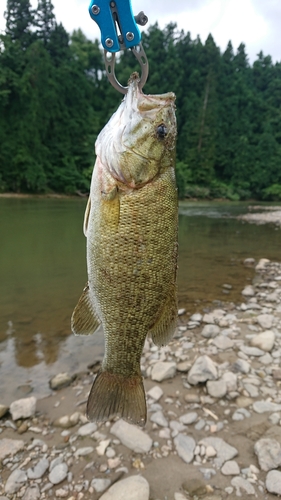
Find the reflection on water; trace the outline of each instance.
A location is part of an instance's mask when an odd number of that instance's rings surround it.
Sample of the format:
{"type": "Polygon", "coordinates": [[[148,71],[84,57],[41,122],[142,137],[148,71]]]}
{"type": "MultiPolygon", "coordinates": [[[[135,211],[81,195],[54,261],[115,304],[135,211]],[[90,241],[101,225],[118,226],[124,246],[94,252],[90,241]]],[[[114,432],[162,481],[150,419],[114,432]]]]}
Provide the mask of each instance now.
{"type": "MultiPolygon", "coordinates": [[[[102,351],[102,334],[89,338],[73,337],[70,330],[70,317],[86,281],[85,239],[82,232],[82,223],[86,200],[66,199],[29,199],[0,199],[0,224],[1,234],[0,257],[0,357],[1,368],[0,387],[1,393],[11,394],[19,384],[19,380],[25,384],[30,378],[39,391],[47,387],[47,382],[51,375],[59,371],[83,369],[102,351]]],[[[241,203],[180,203],[179,216],[179,303],[188,307],[189,311],[199,310],[214,299],[240,301],[241,290],[247,279],[252,277],[253,271],[245,268],[241,263],[246,257],[280,259],[280,231],[271,226],[254,226],[232,218],[246,211],[248,205],[241,203]],[[233,288],[227,297],[223,291],[223,283],[231,284],[233,288]]]]}

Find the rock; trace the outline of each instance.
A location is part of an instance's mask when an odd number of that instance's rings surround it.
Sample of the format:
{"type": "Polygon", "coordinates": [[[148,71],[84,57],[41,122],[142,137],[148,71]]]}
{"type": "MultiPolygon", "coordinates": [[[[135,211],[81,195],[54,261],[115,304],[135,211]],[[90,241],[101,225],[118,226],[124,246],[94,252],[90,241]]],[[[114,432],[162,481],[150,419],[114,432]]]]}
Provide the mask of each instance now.
{"type": "Polygon", "coordinates": [[[267,330],[255,336],[251,341],[251,345],[259,348],[264,351],[269,352],[271,351],[274,346],[275,339],[275,335],[273,331],[269,330],[267,330]]]}
{"type": "Polygon", "coordinates": [[[255,494],[255,490],[252,484],[247,480],[239,476],[235,476],[231,481],[231,485],[235,487],[236,489],[236,496],[244,497],[243,496],[243,492],[247,492],[245,493],[249,495],[253,495],[255,494]],[[242,489],[242,494],[241,492],[242,489]]]}
{"type": "Polygon", "coordinates": [[[151,379],[160,382],[167,379],[172,378],[175,376],[176,372],[176,363],[174,362],[169,362],[159,361],[153,365],[151,375],[151,379]]]}
{"type": "Polygon", "coordinates": [[[233,347],[234,343],[233,340],[224,335],[218,335],[213,341],[212,343],[218,348],[222,350],[225,350],[233,347]]]}
{"type": "Polygon", "coordinates": [[[149,500],[149,484],[146,479],[139,475],[135,475],[119,481],[112,485],[100,498],[100,500],[149,500]]]}
{"type": "Polygon", "coordinates": [[[4,405],[0,404],[0,419],[4,416],[6,415],[9,410],[9,407],[8,407],[4,405]]]}
{"type": "Polygon", "coordinates": [[[186,310],[185,308],[182,308],[178,310],[178,316],[182,316],[181,315],[185,314],[186,310]]]}
{"type": "Polygon", "coordinates": [[[97,426],[96,423],[92,422],[88,422],[90,423],[85,424],[78,429],[77,434],[80,436],[86,436],[90,435],[96,431],[97,430],[97,426]]]}
{"type": "Polygon", "coordinates": [[[253,286],[251,285],[247,285],[243,290],[241,293],[246,297],[253,297],[255,295],[255,291],[253,286]]]}
{"type": "MultiPolygon", "coordinates": [[[[174,495],[174,500],[187,500],[186,497],[186,496],[179,492],[175,492],[174,495]]],[[[0,499],[1,500],[1,497],[0,499]]]]}
{"type": "Polygon", "coordinates": [[[77,425],[80,419],[81,415],[81,413],[79,412],[74,412],[69,418],[70,421],[73,426],[77,425]]]}
{"type": "Polygon", "coordinates": [[[258,413],[273,412],[277,412],[281,410],[281,404],[279,404],[267,401],[261,400],[262,401],[258,401],[254,402],[253,407],[254,411],[255,411],[258,413]]]}
{"type": "Polygon", "coordinates": [[[264,355],[264,351],[261,350],[256,347],[252,347],[244,345],[242,345],[241,347],[240,345],[240,350],[245,354],[248,356],[253,356],[258,357],[264,355]]]}
{"type": "Polygon", "coordinates": [[[251,416],[250,412],[248,411],[244,408],[240,408],[235,411],[232,417],[233,420],[235,421],[239,421],[244,420],[245,417],[248,418],[251,416]]]}
{"type": "Polygon", "coordinates": [[[154,401],[158,401],[162,396],[163,394],[163,390],[158,386],[154,386],[154,387],[150,389],[147,393],[147,395],[153,399],[154,401]]]}
{"type": "Polygon", "coordinates": [[[233,476],[241,474],[240,473],[240,469],[236,461],[232,460],[231,460],[224,463],[221,469],[222,474],[227,475],[233,475],[233,476]]]}
{"type": "Polygon", "coordinates": [[[222,378],[226,385],[227,392],[236,391],[237,389],[237,375],[233,373],[228,371],[228,372],[223,373],[222,378]]]}
{"type": "Polygon", "coordinates": [[[259,392],[257,387],[249,383],[244,383],[244,387],[246,391],[247,391],[251,398],[255,398],[259,396],[259,392]]]}
{"type": "Polygon", "coordinates": [[[95,478],[91,481],[91,485],[95,490],[98,493],[103,491],[109,487],[111,483],[111,479],[95,478]]]}
{"type": "Polygon", "coordinates": [[[179,419],[179,421],[185,425],[189,425],[193,423],[197,420],[198,416],[199,415],[195,412],[189,412],[189,413],[182,415],[179,419]]]}
{"type": "Polygon", "coordinates": [[[74,426],[74,424],[70,421],[70,417],[68,415],[64,415],[54,420],[53,425],[53,426],[58,427],[60,427],[66,429],[74,426]]]}
{"type": "Polygon", "coordinates": [[[9,456],[13,456],[17,453],[24,448],[25,444],[23,440],[17,440],[5,438],[0,440],[0,461],[9,456]]]}
{"type": "Polygon", "coordinates": [[[211,324],[206,324],[202,330],[201,333],[202,336],[206,338],[214,338],[220,333],[220,329],[217,325],[211,324]]]}
{"type": "Polygon", "coordinates": [[[155,423],[160,426],[164,427],[168,427],[168,422],[164,416],[162,411],[157,411],[153,413],[150,418],[150,421],[155,423]]]}
{"type": "Polygon", "coordinates": [[[67,464],[65,463],[61,463],[57,465],[56,465],[51,471],[49,475],[49,481],[53,484],[58,484],[64,480],[67,476],[68,470],[67,464]]]}
{"type": "MultiPolygon", "coordinates": [[[[40,492],[39,488],[37,484],[32,484],[31,486],[27,488],[24,495],[22,500],[39,500],[40,498],[40,492]]],[[[1,497],[0,499],[1,500],[1,497]]]]}
{"type": "Polygon", "coordinates": [[[186,373],[190,370],[191,366],[191,365],[188,361],[184,361],[184,362],[177,363],[176,367],[177,371],[184,373],[186,373]]]}
{"type": "Polygon", "coordinates": [[[200,398],[198,394],[190,393],[189,393],[184,396],[185,403],[186,402],[190,404],[193,403],[200,403],[200,398]]]}
{"type": "Polygon", "coordinates": [[[27,471],[28,478],[31,479],[38,479],[42,477],[49,467],[49,460],[46,458],[42,458],[33,468],[29,468],[27,471]]]}
{"type": "Polygon", "coordinates": [[[59,390],[70,385],[74,379],[75,377],[76,376],[72,376],[65,372],[58,374],[51,379],[49,383],[52,390],[59,390]]]}
{"type": "Polygon", "coordinates": [[[230,460],[235,457],[238,453],[238,451],[233,447],[225,442],[223,439],[215,437],[208,437],[199,442],[201,443],[199,444],[204,444],[206,446],[213,446],[217,453],[217,457],[213,460],[216,466],[221,467],[225,462],[230,460]]]}
{"type": "Polygon", "coordinates": [[[225,396],[227,392],[227,389],[226,382],[222,379],[215,381],[208,381],[206,387],[207,385],[207,390],[209,395],[212,397],[217,398],[221,398],[225,396]]]}
{"type": "Polygon", "coordinates": [[[90,454],[93,453],[94,449],[93,447],[89,446],[87,447],[83,447],[79,448],[75,451],[74,455],[76,458],[80,456],[85,456],[90,454]]]}
{"type": "Polygon", "coordinates": [[[268,353],[265,354],[259,358],[259,362],[263,365],[268,365],[272,363],[273,361],[273,360],[272,356],[268,353]]]}
{"type": "Polygon", "coordinates": [[[206,499],[205,494],[206,496],[207,491],[206,484],[200,479],[194,478],[192,478],[187,480],[182,484],[182,488],[186,491],[191,498],[195,497],[196,498],[204,496],[204,499],[206,499]]]}
{"type": "Polygon", "coordinates": [[[267,492],[273,493],[277,495],[281,495],[281,472],[276,470],[269,471],[266,477],[266,483],[265,481],[267,492]]]}
{"type": "Polygon", "coordinates": [[[255,443],[254,450],[258,458],[259,466],[260,464],[261,469],[267,472],[272,469],[278,468],[281,464],[281,447],[279,442],[274,439],[266,438],[262,438],[255,443]]]}
{"type": "Polygon", "coordinates": [[[274,315],[270,314],[260,314],[262,315],[258,315],[257,318],[256,318],[260,326],[265,329],[270,329],[273,325],[274,319],[274,315]]]}
{"type": "Polygon", "coordinates": [[[97,453],[99,456],[103,456],[105,454],[106,450],[110,443],[110,439],[106,439],[108,440],[102,440],[96,448],[97,453]]]}
{"type": "Polygon", "coordinates": [[[255,263],[255,259],[253,258],[247,258],[245,259],[244,259],[243,263],[245,264],[243,265],[249,266],[253,266],[255,263]]]}
{"type": "Polygon", "coordinates": [[[246,361],[240,358],[236,360],[232,367],[232,368],[234,372],[238,372],[246,374],[250,371],[250,364],[246,361]]]}
{"type": "Polygon", "coordinates": [[[216,449],[215,451],[214,447],[209,445],[209,446],[206,447],[205,454],[207,458],[212,458],[216,456],[217,454],[216,449]]]}
{"type": "Polygon", "coordinates": [[[208,380],[216,380],[218,375],[216,367],[212,360],[206,355],[197,358],[195,361],[188,374],[187,380],[191,385],[195,385],[202,382],[206,382],[208,380]]]}
{"type": "Polygon", "coordinates": [[[10,475],[6,483],[5,488],[5,493],[9,494],[13,494],[19,491],[22,486],[27,482],[27,476],[25,472],[19,469],[15,469],[10,475]]]}
{"type": "Polygon", "coordinates": [[[190,318],[191,321],[200,322],[201,322],[203,317],[202,314],[198,313],[194,313],[190,318]]]}
{"type": "Polygon", "coordinates": [[[143,431],[136,426],[128,423],[121,419],[116,422],[113,425],[110,432],[114,435],[128,448],[138,453],[147,453],[151,449],[152,443],[152,439],[143,431]]]}
{"type": "Polygon", "coordinates": [[[193,460],[194,454],[194,452],[196,444],[193,438],[180,433],[174,438],[174,443],[176,450],[178,454],[184,461],[184,462],[189,463],[193,460]]]}
{"type": "Polygon", "coordinates": [[[64,498],[68,497],[69,493],[68,491],[63,488],[60,488],[56,490],[56,497],[59,498],[64,498]]]}
{"type": "Polygon", "coordinates": [[[36,398],[32,396],[32,397],[20,399],[13,402],[10,406],[10,411],[13,420],[17,420],[23,418],[28,418],[34,416],[36,409],[36,398]]]}
{"type": "Polygon", "coordinates": [[[265,270],[267,266],[270,262],[271,261],[265,258],[262,258],[262,260],[261,258],[255,268],[255,270],[265,270]]]}
{"type": "Polygon", "coordinates": [[[236,398],[236,403],[239,408],[245,408],[251,405],[253,402],[252,398],[251,398],[244,396],[240,396],[236,398]]]}

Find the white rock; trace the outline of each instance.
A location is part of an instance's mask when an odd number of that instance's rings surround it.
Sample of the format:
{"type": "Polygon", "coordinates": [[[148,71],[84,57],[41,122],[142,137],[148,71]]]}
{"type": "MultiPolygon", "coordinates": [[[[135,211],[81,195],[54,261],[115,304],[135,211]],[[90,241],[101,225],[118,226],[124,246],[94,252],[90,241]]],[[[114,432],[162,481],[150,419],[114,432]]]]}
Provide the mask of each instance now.
{"type": "Polygon", "coordinates": [[[217,454],[217,453],[214,447],[210,445],[209,444],[206,448],[206,449],[205,453],[207,458],[212,458],[216,456],[217,454]]]}
{"type": "Polygon", "coordinates": [[[176,363],[174,362],[169,362],[159,361],[153,365],[151,375],[151,379],[160,382],[167,379],[172,378],[175,376],[176,372],[176,363]]]}
{"type": "Polygon", "coordinates": [[[271,314],[260,314],[262,315],[258,315],[257,318],[256,318],[261,327],[265,329],[270,329],[273,325],[274,320],[274,316],[271,314]]]}
{"type": "Polygon", "coordinates": [[[231,460],[224,463],[221,469],[222,474],[227,475],[234,475],[232,476],[238,475],[240,474],[240,470],[239,466],[236,461],[232,460],[231,460]]]}
{"type": "Polygon", "coordinates": [[[273,471],[268,472],[266,479],[266,488],[268,492],[273,493],[277,495],[281,495],[281,472],[276,470],[271,470],[273,471]]]}
{"type": "Polygon", "coordinates": [[[28,478],[31,479],[38,479],[42,477],[49,467],[49,461],[47,458],[43,458],[39,460],[39,461],[33,468],[29,468],[27,471],[28,478]]]}
{"type": "Polygon", "coordinates": [[[241,293],[246,297],[251,297],[255,295],[255,291],[252,285],[247,285],[243,290],[241,293]]]}
{"type": "Polygon", "coordinates": [[[147,395],[153,399],[154,401],[158,401],[162,396],[163,394],[163,390],[158,386],[153,386],[147,393],[147,395]]]}
{"type": "Polygon", "coordinates": [[[240,350],[245,354],[248,356],[253,356],[258,357],[264,355],[264,351],[256,347],[252,347],[244,345],[242,345],[241,347],[240,345],[240,350]]]}
{"type": "Polygon", "coordinates": [[[265,258],[261,258],[255,268],[257,270],[262,270],[266,269],[267,265],[267,264],[271,261],[265,258]]]}
{"type": "Polygon", "coordinates": [[[149,484],[146,479],[139,475],[135,475],[122,480],[117,482],[110,487],[100,498],[100,500],[149,500],[149,484]]]}
{"type": "Polygon", "coordinates": [[[178,311],[178,316],[180,316],[184,314],[185,314],[186,310],[185,308],[180,308],[178,311]]]}
{"type": "Polygon", "coordinates": [[[77,449],[74,454],[75,457],[84,456],[88,455],[94,452],[94,448],[90,446],[87,447],[82,447],[77,449]]]}
{"type": "Polygon", "coordinates": [[[194,313],[190,318],[191,321],[200,322],[201,322],[203,317],[202,314],[198,313],[194,313]]]}
{"type": "Polygon", "coordinates": [[[94,422],[90,422],[86,424],[85,424],[78,429],[77,434],[80,436],[86,436],[90,435],[97,430],[97,426],[94,422]]]}
{"type": "Polygon", "coordinates": [[[234,343],[233,340],[224,335],[219,335],[214,339],[212,343],[218,348],[222,350],[225,350],[233,347],[234,343]]]}
{"type": "Polygon", "coordinates": [[[187,497],[181,493],[179,492],[175,492],[174,495],[174,500],[187,500],[187,497]]]}
{"type": "Polygon", "coordinates": [[[10,406],[10,413],[12,414],[12,418],[13,420],[17,420],[23,418],[28,418],[32,416],[34,416],[36,409],[36,398],[32,396],[32,397],[20,399],[13,402],[10,406]]]}
{"type": "Polygon", "coordinates": [[[188,374],[187,380],[191,385],[195,385],[202,382],[206,382],[208,380],[215,380],[218,376],[216,367],[212,360],[208,356],[204,355],[197,358],[195,361],[188,374]]]}
{"type": "Polygon", "coordinates": [[[255,336],[251,341],[251,345],[259,348],[264,351],[269,352],[271,351],[274,346],[275,339],[275,335],[273,331],[269,330],[267,330],[255,336]]]}
{"type": "Polygon", "coordinates": [[[227,392],[227,389],[226,382],[222,379],[215,381],[208,381],[206,387],[207,385],[207,390],[209,395],[212,397],[217,398],[221,398],[225,396],[227,392]]]}
{"type": "Polygon", "coordinates": [[[227,392],[236,391],[237,389],[237,375],[234,373],[229,371],[224,373],[223,372],[222,379],[226,384],[227,392]]]}
{"type": "Polygon", "coordinates": [[[143,431],[136,426],[128,423],[121,419],[112,425],[110,432],[116,436],[125,446],[137,453],[147,453],[151,449],[152,443],[152,439],[143,431]]]}
{"type": "Polygon", "coordinates": [[[189,425],[193,423],[197,420],[198,416],[199,415],[195,412],[190,412],[181,416],[179,419],[180,422],[186,425],[189,425]]]}
{"type": "Polygon", "coordinates": [[[253,495],[255,494],[255,490],[252,484],[247,480],[239,476],[235,476],[231,481],[231,485],[235,487],[236,489],[236,495],[241,497],[242,496],[243,498],[243,492],[247,492],[245,493],[249,495],[253,495]],[[242,489],[242,494],[241,492],[242,489]]]}
{"type": "Polygon", "coordinates": [[[159,410],[153,413],[150,418],[150,421],[155,423],[160,426],[164,427],[168,427],[168,422],[166,418],[164,417],[163,412],[159,410]]]}
{"type": "Polygon", "coordinates": [[[214,338],[220,333],[220,329],[217,325],[211,324],[206,324],[202,330],[201,333],[202,336],[206,338],[214,338]]]}
{"type": "Polygon", "coordinates": [[[109,479],[99,478],[95,478],[91,481],[91,485],[95,490],[97,492],[101,492],[108,488],[111,483],[111,480],[109,479]]]}
{"type": "Polygon", "coordinates": [[[267,401],[261,400],[262,401],[258,401],[254,402],[253,407],[254,411],[255,411],[258,413],[273,412],[277,412],[281,410],[281,404],[279,404],[267,401]]]}
{"type": "Polygon", "coordinates": [[[250,396],[250,397],[255,398],[259,396],[259,392],[257,387],[251,384],[245,383],[244,386],[245,390],[247,391],[250,396]]]}
{"type": "Polygon", "coordinates": [[[267,472],[272,469],[278,468],[281,464],[281,447],[279,442],[274,439],[266,438],[262,438],[256,442],[254,446],[254,450],[258,458],[259,466],[260,464],[261,469],[267,472]]]}
{"type": "Polygon", "coordinates": [[[222,467],[223,463],[235,457],[238,453],[238,451],[233,447],[226,443],[223,439],[215,437],[208,437],[203,439],[200,443],[200,444],[204,444],[206,447],[210,445],[211,446],[215,449],[217,453],[217,457],[214,460],[215,465],[217,465],[217,467],[222,467]]]}
{"type": "Polygon", "coordinates": [[[58,484],[64,480],[67,476],[68,471],[68,467],[66,463],[61,463],[53,468],[50,473],[49,476],[49,481],[53,484],[58,484]]]}
{"type": "Polygon", "coordinates": [[[97,453],[99,456],[103,456],[104,455],[106,450],[110,443],[110,439],[106,439],[108,440],[102,440],[96,448],[97,453]]]}
{"type": "Polygon", "coordinates": [[[273,361],[273,360],[272,356],[268,353],[265,354],[259,358],[259,362],[263,364],[264,365],[268,365],[272,363],[273,361]]]}
{"type": "Polygon", "coordinates": [[[13,456],[14,455],[24,448],[25,444],[23,440],[18,440],[5,438],[0,440],[0,461],[9,456],[13,456]]]}
{"type": "Polygon", "coordinates": [[[15,469],[10,475],[6,483],[5,488],[5,493],[12,495],[13,494],[20,490],[20,489],[27,481],[27,476],[25,472],[19,469],[15,469]]]}
{"type": "Polygon", "coordinates": [[[192,437],[179,433],[174,439],[174,443],[176,450],[178,454],[184,461],[184,462],[189,463],[193,460],[196,443],[192,437]]]}

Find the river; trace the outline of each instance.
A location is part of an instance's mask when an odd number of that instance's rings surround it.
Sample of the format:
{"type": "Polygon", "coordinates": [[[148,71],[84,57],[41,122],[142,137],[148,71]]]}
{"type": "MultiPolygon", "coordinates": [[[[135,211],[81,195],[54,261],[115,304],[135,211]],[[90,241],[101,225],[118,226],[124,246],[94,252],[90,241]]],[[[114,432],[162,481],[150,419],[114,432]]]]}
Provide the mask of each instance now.
{"type": "MultiPolygon", "coordinates": [[[[72,335],[70,329],[70,316],[86,282],[85,240],[82,228],[86,199],[34,198],[0,198],[0,227],[1,233],[0,256],[0,388],[3,403],[8,404],[16,398],[31,393],[41,397],[49,393],[48,382],[52,375],[62,371],[76,372],[86,370],[87,365],[103,355],[103,339],[101,333],[85,338],[72,335]]],[[[247,211],[248,203],[218,202],[182,202],[179,207],[179,262],[178,285],[179,306],[186,308],[188,312],[202,311],[215,300],[240,302],[242,287],[252,279],[253,269],[245,268],[242,261],[248,257],[280,260],[281,231],[273,226],[248,224],[234,217],[247,211]],[[232,285],[231,290],[224,289],[223,284],[232,285]]]]}

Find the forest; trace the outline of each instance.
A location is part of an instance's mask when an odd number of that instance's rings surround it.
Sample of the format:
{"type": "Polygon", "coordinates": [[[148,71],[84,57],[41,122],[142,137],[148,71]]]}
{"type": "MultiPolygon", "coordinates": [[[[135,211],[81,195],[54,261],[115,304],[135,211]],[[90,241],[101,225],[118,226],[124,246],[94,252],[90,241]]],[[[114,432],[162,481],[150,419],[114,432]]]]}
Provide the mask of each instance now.
{"type": "MultiPolygon", "coordinates": [[[[109,83],[105,73],[102,50],[98,40],[89,40],[79,28],[69,35],[61,23],[57,24],[51,0],[38,0],[37,8],[33,9],[29,0],[8,0],[5,13],[6,27],[4,34],[0,35],[0,192],[88,194],[95,159],[94,146],[97,135],[121,102],[122,97],[109,83]]],[[[160,93],[172,91],[176,94],[178,128],[176,174],[180,198],[211,198],[281,200],[281,62],[273,63],[271,57],[260,52],[253,64],[249,63],[244,43],[235,50],[230,40],[225,51],[221,51],[210,33],[204,44],[199,37],[192,39],[190,33],[178,30],[177,25],[171,23],[162,31],[156,23],[143,33],[142,40],[150,65],[149,77],[144,89],[145,93],[160,93]]],[[[117,78],[125,85],[132,71],[140,69],[132,53],[127,51],[120,55],[116,68],[117,78]]]]}

